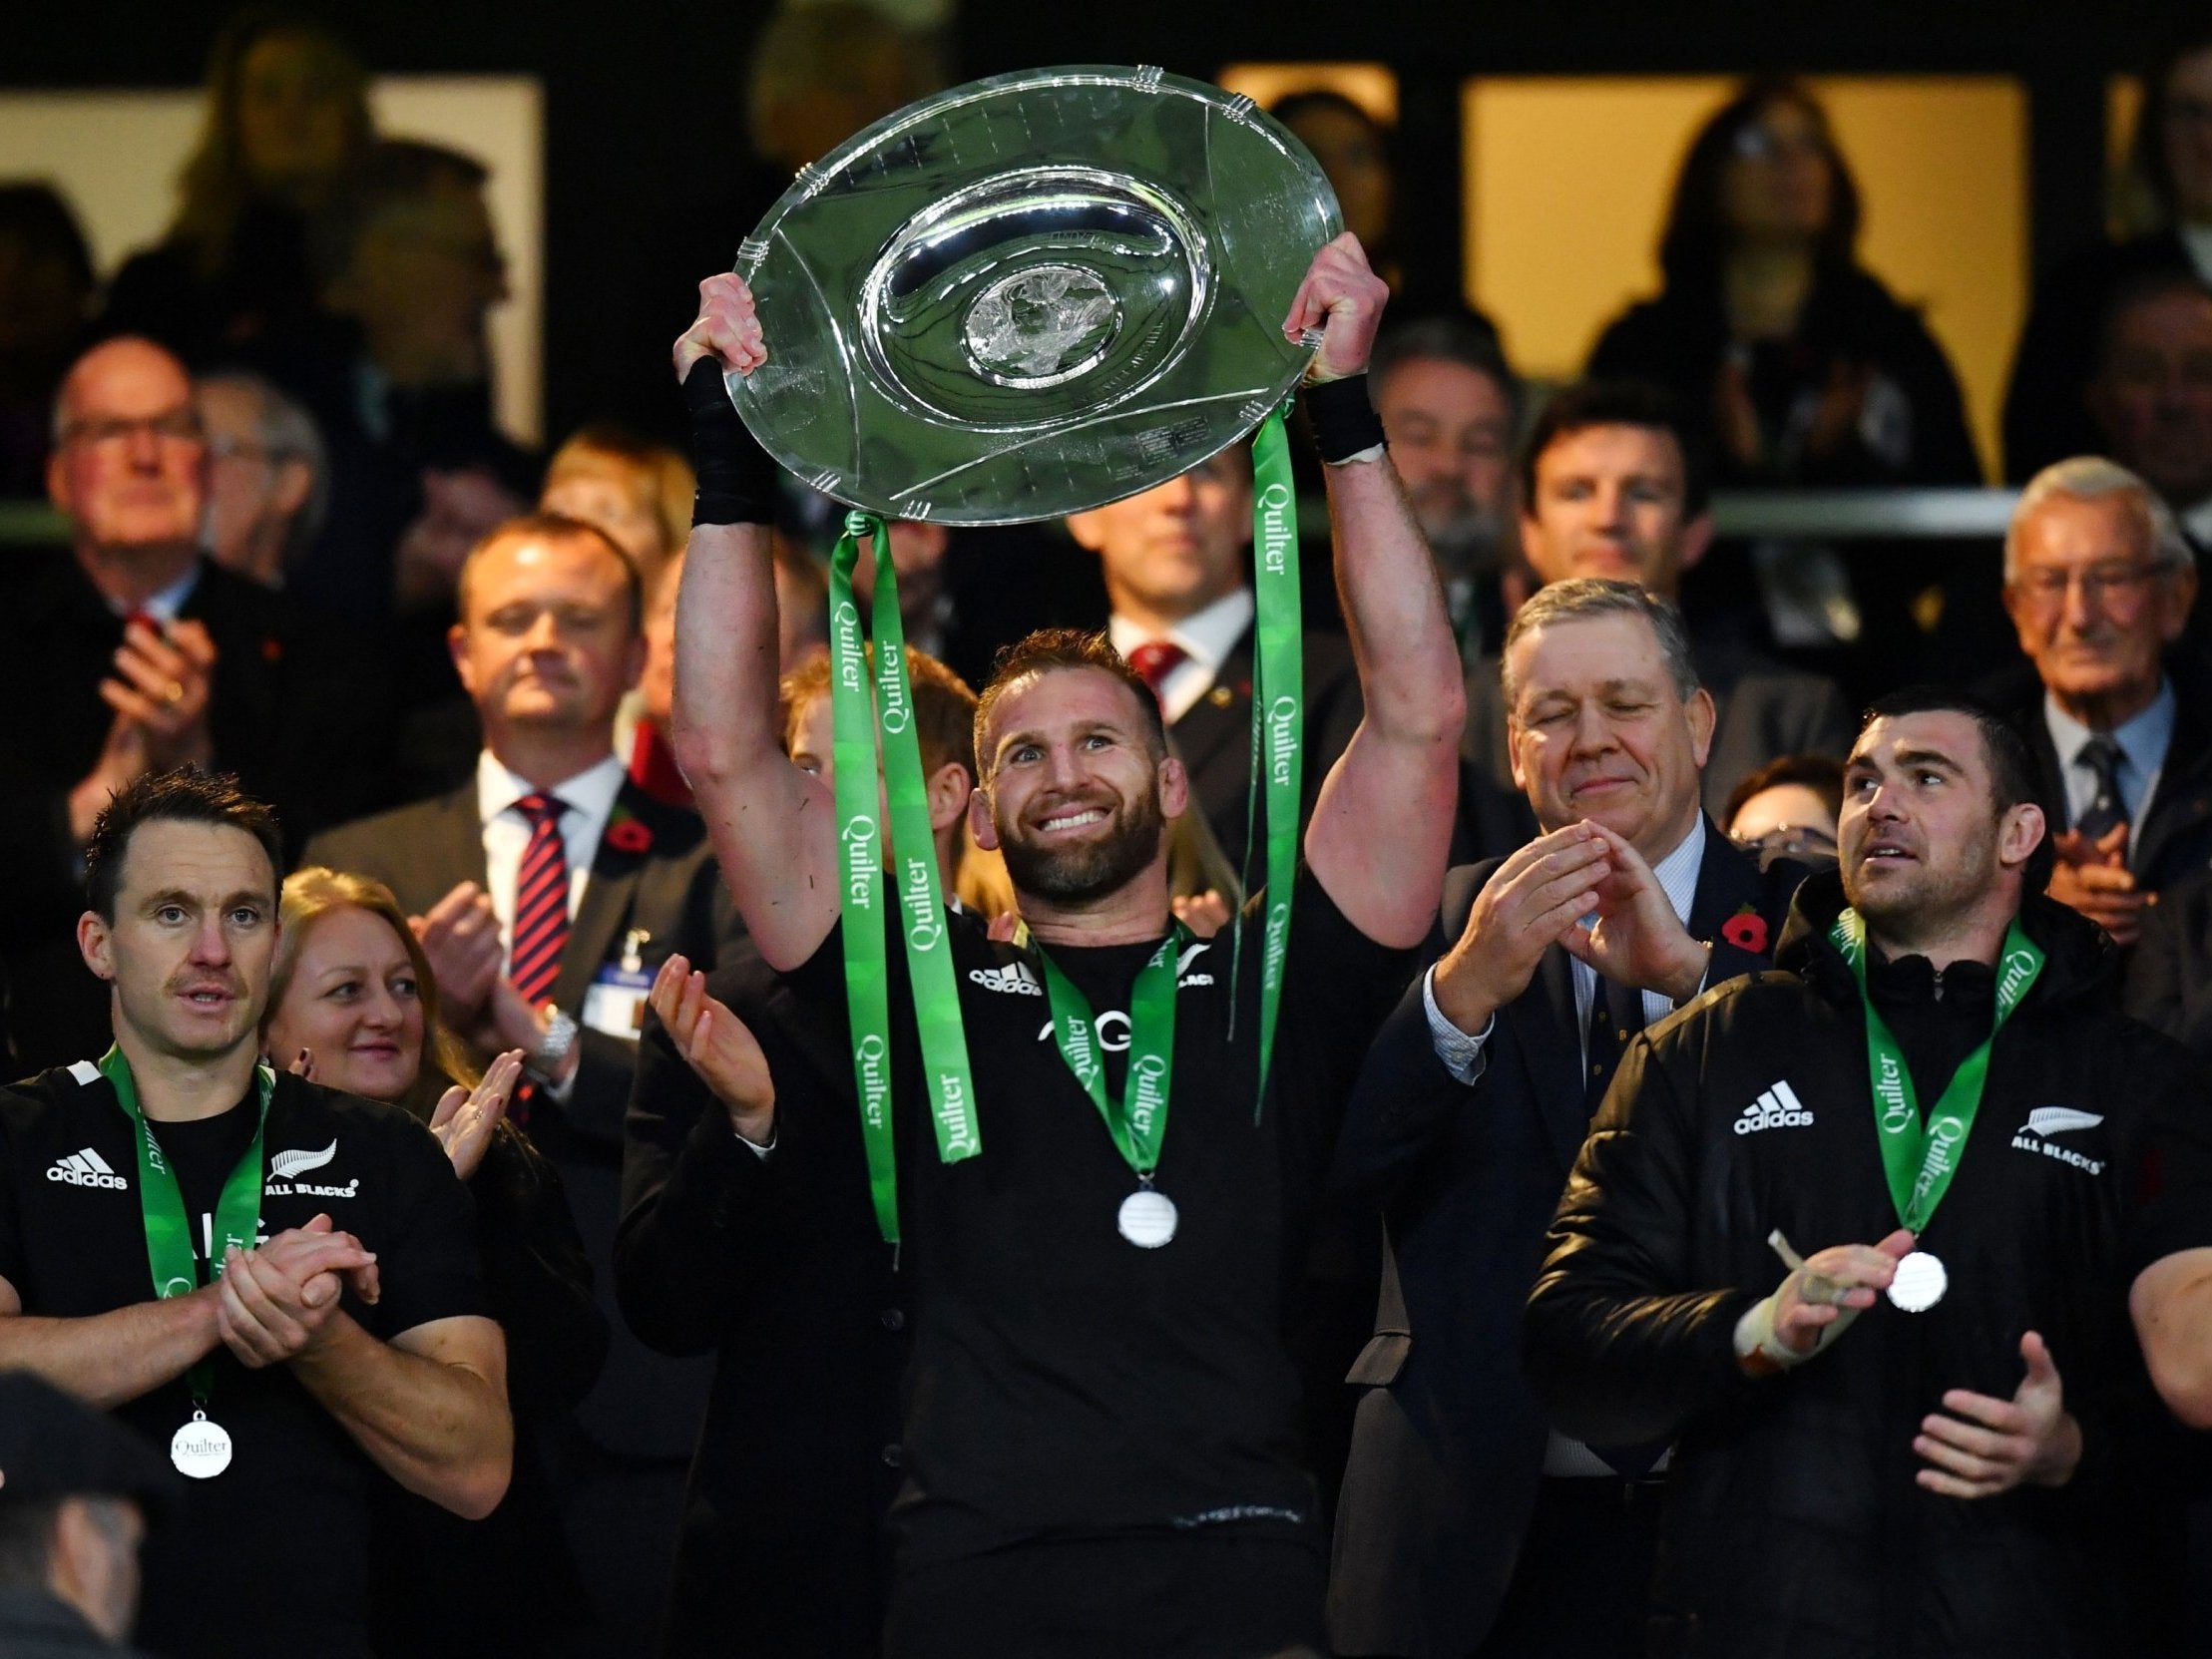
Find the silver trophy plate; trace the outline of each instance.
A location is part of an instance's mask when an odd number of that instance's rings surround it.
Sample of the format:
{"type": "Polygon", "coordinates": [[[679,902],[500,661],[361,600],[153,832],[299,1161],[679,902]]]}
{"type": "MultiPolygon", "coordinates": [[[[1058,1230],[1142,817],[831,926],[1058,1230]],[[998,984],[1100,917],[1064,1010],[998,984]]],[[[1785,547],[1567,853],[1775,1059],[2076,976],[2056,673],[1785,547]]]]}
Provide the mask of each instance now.
{"type": "Polygon", "coordinates": [[[889,517],[986,526],[1059,517],[1125,497],[1176,476],[1249,433],[1301,378],[1314,344],[1287,339],[1280,326],[1314,253],[1342,229],[1334,195],[1306,149],[1248,99],[1148,68],[1076,67],[991,77],[907,107],[804,170],[739,250],[736,268],[754,291],[769,361],[749,376],[729,375],[730,394],[747,425],[779,464],[829,497],[889,517]]]}

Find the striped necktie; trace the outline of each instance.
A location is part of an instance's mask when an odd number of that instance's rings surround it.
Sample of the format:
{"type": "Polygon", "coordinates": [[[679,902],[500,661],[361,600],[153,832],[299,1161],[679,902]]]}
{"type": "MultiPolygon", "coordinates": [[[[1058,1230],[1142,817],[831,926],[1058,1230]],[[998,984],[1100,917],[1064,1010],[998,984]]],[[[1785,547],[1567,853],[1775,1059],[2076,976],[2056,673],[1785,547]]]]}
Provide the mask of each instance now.
{"type": "Polygon", "coordinates": [[[569,933],[570,874],[559,822],[567,804],[546,793],[532,793],[514,804],[531,821],[531,833],[521,861],[515,892],[509,977],[522,997],[535,1008],[548,998],[558,977],[569,933]]]}

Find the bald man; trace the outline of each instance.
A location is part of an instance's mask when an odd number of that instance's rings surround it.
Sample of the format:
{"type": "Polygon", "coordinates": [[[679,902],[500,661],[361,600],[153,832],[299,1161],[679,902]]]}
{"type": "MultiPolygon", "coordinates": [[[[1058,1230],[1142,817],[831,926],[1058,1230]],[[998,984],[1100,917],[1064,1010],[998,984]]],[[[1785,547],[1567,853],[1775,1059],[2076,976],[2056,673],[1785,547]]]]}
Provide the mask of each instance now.
{"type": "Polygon", "coordinates": [[[0,958],[10,982],[8,1024],[18,1072],[85,1057],[106,1047],[105,995],[77,960],[70,934],[81,905],[77,886],[80,849],[108,795],[142,773],[192,761],[237,771],[254,794],[275,803],[294,847],[306,832],[375,804],[388,742],[384,689],[370,655],[281,597],[207,561],[196,545],[208,494],[209,451],[185,366],[153,342],[127,335],[93,346],[70,370],[55,401],[48,494],[72,526],[68,550],[13,553],[0,575],[0,958]]]}

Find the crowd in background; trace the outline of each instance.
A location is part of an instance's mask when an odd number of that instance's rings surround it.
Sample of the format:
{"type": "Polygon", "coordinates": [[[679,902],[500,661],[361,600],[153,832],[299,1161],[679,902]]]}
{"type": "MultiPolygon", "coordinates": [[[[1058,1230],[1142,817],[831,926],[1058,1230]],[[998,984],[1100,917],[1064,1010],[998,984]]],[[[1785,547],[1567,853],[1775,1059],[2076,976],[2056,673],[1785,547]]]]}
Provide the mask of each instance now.
{"type": "MultiPolygon", "coordinates": [[[[674,746],[676,607],[697,480],[683,451],[615,426],[586,426],[539,454],[495,420],[487,319],[509,290],[479,160],[376,128],[360,57],[319,24],[256,14],[216,44],[202,129],[166,236],[102,273],[65,199],[38,181],[0,184],[0,495],[57,507],[68,544],[0,548],[0,954],[11,1076],[69,1066],[109,1047],[108,993],[79,960],[85,863],[110,797],[183,765],[228,772],[275,811],[286,881],[263,1039],[270,1059],[419,1116],[472,1193],[484,1304],[506,1330],[515,1473],[490,1521],[394,1483],[377,1492],[363,1592],[378,1652],[688,1653],[724,1620],[830,1619],[812,1653],[869,1651],[881,1618],[878,1518],[900,1483],[896,1389],[913,1308],[856,1204],[759,1304],[749,1348],[713,1298],[659,1293],[653,1253],[710,1250],[712,1197],[682,1188],[682,1123],[634,1077],[683,1069],[645,1004],[671,955],[705,973],[749,959],[674,746]],[[820,1389],[787,1428],[765,1419],[780,1398],[820,1389]]],[[[1716,719],[1692,784],[1712,825],[1766,863],[1833,864],[1857,709],[1908,682],[1968,688],[2016,721],[2053,825],[2051,893],[2123,950],[2130,1011],[2212,1059],[2212,641],[2198,566],[2212,539],[2212,31],[2197,27],[2148,70],[2133,159],[2158,222],[2083,250],[2037,284],[2003,404],[2003,476],[2027,488],[2002,549],[1716,538],[1711,493],[1751,487],[1908,487],[1983,483],[1957,375],[1930,327],[1859,257],[1862,194],[1818,99],[1798,81],[1752,80],[1689,136],[1657,250],[1661,290],[1598,324],[1583,378],[1562,388],[1525,383],[1499,330],[1455,296],[1405,288],[1391,225],[1411,211],[1386,128],[1344,96],[1300,92],[1272,111],[1314,153],[1394,302],[1368,374],[1375,408],[1450,607],[1467,696],[1453,862],[1505,857],[1551,829],[1514,758],[1500,665],[1517,613],[1546,587],[1597,577],[1676,605],[1716,719]]],[[[1252,664],[1247,462],[1236,450],[1142,496],[1054,524],[983,533],[908,522],[889,529],[928,770],[978,771],[969,718],[997,654],[1038,627],[1101,629],[1155,694],[1194,793],[1172,852],[1176,915],[1210,934],[1242,895],[1252,664]]],[[[765,174],[786,174],[945,79],[932,53],[865,8],[815,7],[772,22],[757,51],[751,123],[765,174]]],[[[1317,1245],[1307,1371],[1309,1454],[1332,1500],[1358,1441],[1345,1377],[1400,1271],[1377,1260],[1372,1206],[1317,1245]]],[[[828,757],[827,555],[843,510],[784,479],[771,532],[788,751],[828,757]]],[[[1307,808],[1362,719],[1361,688],[1326,557],[1307,559],[1307,808]]],[[[953,814],[937,823],[948,886],[982,916],[1010,910],[1005,868],[953,814]]],[[[688,282],[665,295],[670,338],[694,306],[688,282]]],[[[1301,429],[1300,480],[1318,494],[1323,466],[1301,429]]],[[[1398,1633],[1359,1653],[1447,1652],[1398,1633]]],[[[688,275],[725,268],[728,224],[688,275]]],[[[209,1652],[174,1618],[158,1636],[209,1652]]]]}

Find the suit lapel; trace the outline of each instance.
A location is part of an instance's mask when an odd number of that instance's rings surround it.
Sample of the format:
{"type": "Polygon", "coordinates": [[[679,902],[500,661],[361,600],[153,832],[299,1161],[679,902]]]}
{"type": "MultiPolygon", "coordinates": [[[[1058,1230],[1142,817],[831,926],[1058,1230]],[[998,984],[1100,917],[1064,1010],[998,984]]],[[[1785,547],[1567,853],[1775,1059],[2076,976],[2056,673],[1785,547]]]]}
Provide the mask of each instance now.
{"type": "Polygon", "coordinates": [[[488,889],[489,881],[484,845],[484,832],[476,783],[473,778],[468,784],[444,798],[440,804],[434,837],[425,854],[434,861],[431,884],[440,898],[462,882],[473,882],[481,889],[488,889]]]}
{"type": "Polygon", "coordinates": [[[1512,1025],[1527,1066],[1529,1087],[1546,1134],[1557,1158],[1562,1176],[1571,1166],[1586,1135],[1589,1117],[1584,1100],[1580,1032],[1571,974],[1571,960],[1560,946],[1547,949],[1531,991],[1507,1006],[1504,1014],[1512,1025]]]}
{"type": "Polygon", "coordinates": [[[1176,752],[1193,775],[1207,771],[1232,744],[1237,746],[1237,760],[1247,764],[1250,723],[1251,632],[1248,627],[1220,664],[1210,688],[1170,728],[1176,752]]]}
{"type": "Polygon", "coordinates": [[[2142,825],[2130,863],[2132,868],[2149,879],[2168,843],[2181,830],[2200,821],[2207,813],[2202,777],[2212,739],[2198,713],[2198,700],[2178,678],[2174,728],[2154,788],[2144,805],[2142,825]]]}
{"type": "Polygon", "coordinates": [[[617,934],[633,911],[636,892],[650,859],[653,834],[661,816],[656,804],[628,779],[618,793],[615,807],[601,836],[579,909],[573,921],[552,997],[563,1009],[579,1009],[602,964],[613,955],[617,934]],[[639,845],[640,831],[619,828],[625,825],[642,826],[644,845],[639,845]]]}
{"type": "Polygon", "coordinates": [[[1734,918],[1748,910],[1756,918],[1761,888],[1756,861],[1729,842],[1708,817],[1705,822],[1705,843],[1686,929],[1694,939],[1712,946],[1712,956],[1706,982],[1708,988],[1770,964],[1772,947],[1768,921],[1760,916],[1755,929],[1738,929],[1738,939],[1730,939],[1726,931],[1734,918]]]}

